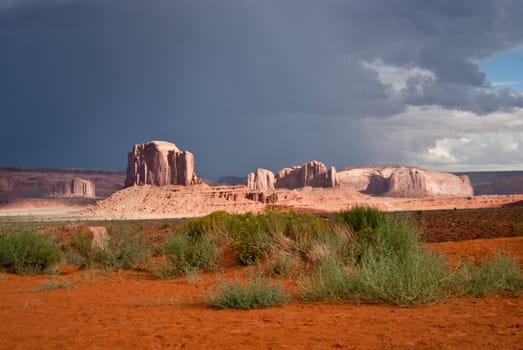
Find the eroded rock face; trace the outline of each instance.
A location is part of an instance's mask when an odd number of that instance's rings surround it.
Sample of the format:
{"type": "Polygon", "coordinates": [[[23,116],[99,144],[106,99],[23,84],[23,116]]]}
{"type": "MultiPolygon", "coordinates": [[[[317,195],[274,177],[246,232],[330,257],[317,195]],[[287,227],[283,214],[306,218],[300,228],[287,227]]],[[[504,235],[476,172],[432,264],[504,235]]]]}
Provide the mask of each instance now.
{"type": "Polygon", "coordinates": [[[95,197],[95,186],[93,182],[89,180],[83,179],[78,177],[74,177],[71,184],[71,195],[75,197],[77,196],[80,197],[95,197]]]}
{"type": "Polygon", "coordinates": [[[127,176],[125,186],[142,185],[150,184],[159,186],[168,185],[192,185],[198,183],[198,179],[194,171],[194,157],[192,153],[188,151],[180,151],[175,144],[163,141],[152,141],[142,144],[134,145],[133,149],[128,155],[128,159],[127,176]]]}
{"type": "Polygon", "coordinates": [[[302,165],[289,168],[282,169],[276,174],[275,179],[276,180],[275,187],[280,188],[294,189],[307,186],[316,187],[335,187],[337,183],[336,170],[333,166],[327,171],[326,167],[323,163],[316,161],[310,161],[302,165]]]}
{"type": "Polygon", "coordinates": [[[252,172],[248,174],[247,179],[247,187],[252,191],[256,191],[260,192],[271,191],[275,189],[275,177],[273,172],[266,169],[258,168],[255,173],[252,172]]]}
{"type": "Polygon", "coordinates": [[[93,198],[96,196],[95,185],[92,181],[88,180],[78,177],[73,177],[71,181],[59,181],[54,184],[54,190],[49,194],[53,197],[61,198],[74,197],[93,198]]]}
{"type": "Polygon", "coordinates": [[[337,173],[337,177],[342,187],[366,194],[395,197],[456,196],[473,196],[473,189],[467,176],[457,176],[452,174],[417,168],[413,167],[393,166],[359,167],[345,169],[337,173]]]}
{"type": "Polygon", "coordinates": [[[250,200],[266,204],[274,204],[278,202],[278,194],[276,193],[267,194],[263,192],[250,192],[246,194],[246,198],[250,200]]]}

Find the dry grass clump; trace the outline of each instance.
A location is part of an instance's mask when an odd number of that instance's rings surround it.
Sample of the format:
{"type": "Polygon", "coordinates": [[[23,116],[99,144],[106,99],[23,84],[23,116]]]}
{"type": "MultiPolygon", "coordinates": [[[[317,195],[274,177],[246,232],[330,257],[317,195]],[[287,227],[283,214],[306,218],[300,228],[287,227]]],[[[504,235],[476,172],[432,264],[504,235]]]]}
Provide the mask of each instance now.
{"type": "Polygon", "coordinates": [[[282,305],[289,301],[291,298],[284,290],[281,283],[272,283],[271,279],[266,277],[260,272],[250,275],[246,282],[242,282],[239,278],[232,282],[221,281],[211,295],[209,299],[209,303],[216,308],[225,309],[240,309],[247,310],[282,305]]]}

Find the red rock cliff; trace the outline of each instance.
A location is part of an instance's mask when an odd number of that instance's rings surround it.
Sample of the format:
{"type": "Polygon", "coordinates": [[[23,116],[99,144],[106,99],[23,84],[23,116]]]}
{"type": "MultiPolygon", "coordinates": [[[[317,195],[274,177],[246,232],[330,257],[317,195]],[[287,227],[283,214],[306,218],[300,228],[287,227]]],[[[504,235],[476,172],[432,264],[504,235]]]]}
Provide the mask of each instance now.
{"type": "Polygon", "coordinates": [[[316,187],[335,187],[337,183],[336,176],[336,171],[334,167],[330,167],[329,171],[323,163],[316,161],[310,161],[302,165],[289,168],[281,169],[275,176],[276,179],[275,188],[282,188],[293,189],[307,186],[316,187]]]}
{"type": "Polygon", "coordinates": [[[134,145],[133,149],[128,155],[128,159],[127,176],[125,186],[142,185],[150,184],[159,186],[168,185],[184,185],[186,186],[198,183],[198,179],[194,171],[194,157],[192,153],[188,151],[180,151],[175,144],[163,141],[153,141],[142,144],[134,145]]]}

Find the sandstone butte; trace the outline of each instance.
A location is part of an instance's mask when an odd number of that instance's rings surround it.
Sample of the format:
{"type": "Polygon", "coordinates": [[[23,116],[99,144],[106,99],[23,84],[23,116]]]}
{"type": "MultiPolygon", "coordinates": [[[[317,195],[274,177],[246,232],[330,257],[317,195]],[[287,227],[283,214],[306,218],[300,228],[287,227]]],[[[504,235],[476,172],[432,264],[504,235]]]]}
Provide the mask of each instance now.
{"type": "Polygon", "coordinates": [[[188,186],[200,182],[194,171],[194,157],[192,153],[188,151],[180,151],[174,143],[162,141],[152,141],[141,144],[135,144],[128,156],[128,160],[127,175],[125,183],[125,187],[136,185],[147,185],[147,184],[160,186],[169,185],[181,185],[188,186]]]}
{"type": "Polygon", "coordinates": [[[310,161],[299,166],[295,166],[290,168],[283,168],[275,175],[270,170],[258,168],[255,173],[249,173],[247,177],[247,187],[253,191],[271,191],[276,188],[293,189],[301,188],[309,186],[312,187],[334,187],[338,184],[336,174],[336,170],[333,166],[328,170],[324,164],[318,161],[310,161]]]}
{"type": "MultiPolygon", "coordinates": [[[[334,167],[327,168],[323,163],[313,160],[298,166],[282,169],[276,174],[267,169],[259,168],[247,176],[247,190],[257,192],[269,192],[278,189],[297,189],[307,187],[334,188],[339,187],[349,190],[369,195],[393,197],[461,196],[473,196],[473,189],[468,177],[439,172],[415,167],[397,166],[378,166],[346,168],[338,172],[334,167]]],[[[180,151],[174,143],[162,141],[152,141],[141,144],[135,144],[128,156],[127,176],[125,186],[142,185],[181,185],[186,186],[202,183],[195,174],[194,167],[195,163],[193,154],[188,151],[180,151]]]]}

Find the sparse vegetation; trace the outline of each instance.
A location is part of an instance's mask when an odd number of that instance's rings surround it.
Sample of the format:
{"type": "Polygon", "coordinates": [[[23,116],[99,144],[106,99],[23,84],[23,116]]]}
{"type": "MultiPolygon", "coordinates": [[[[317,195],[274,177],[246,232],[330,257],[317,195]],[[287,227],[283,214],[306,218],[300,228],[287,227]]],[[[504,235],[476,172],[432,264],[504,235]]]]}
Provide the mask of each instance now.
{"type": "Polygon", "coordinates": [[[43,234],[39,234],[33,229],[24,227],[19,231],[12,229],[0,233],[0,268],[8,272],[12,272],[20,274],[36,274],[48,271],[60,261],[61,256],[61,252],[59,248],[53,241],[51,236],[43,234]]]}
{"type": "Polygon", "coordinates": [[[478,265],[469,263],[461,263],[456,270],[454,278],[454,285],[458,295],[466,295],[474,297],[481,297],[496,294],[516,294],[523,290],[523,275],[520,268],[519,262],[513,259],[509,256],[505,256],[498,253],[490,259],[483,261],[478,265]]]}
{"type": "Polygon", "coordinates": [[[290,296],[284,290],[281,283],[273,284],[270,278],[264,277],[263,273],[258,272],[252,275],[248,278],[247,282],[243,282],[238,278],[232,282],[221,281],[215,291],[214,290],[208,302],[213,306],[222,309],[241,309],[245,310],[259,308],[282,305],[290,300],[290,296]]]}
{"type": "Polygon", "coordinates": [[[91,232],[84,230],[75,231],[72,235],[72,241],[70,245],[65,248],[67,260],[74,265],[90,267],[98,267],[120,269],[144,268],[151,255],[151,249],[150,244],[143,235],[141,231],[120,224],[117,228],[109,227],[108,231],[109,237],[106,247],[93,247],[92,244],[93,237],[91,232]]]}
{"type": "Polygon", "coordinates": [[[352,263],[347,264],[335,258],[329,259],[320,264],[312,275],[303,278],[303,299],[308,300],[344,300],[358,302],[388,302],[403,306],[432,302],[444,297],[459,295],[482,296],[502,292],[516,292],[523,289],[523,280],[519,266],[509,258],[499,256],[493,261],[487,261],[478,266],[463,263],[455,270],[451,270],[443,256],[421,249],[418,233],[408,223],[406,217],[378,214],[374,213],[372,209],[356,209],[356,214],[344,213],[338,215],[338,219],[350,225],[354,229],[352,245],[354,253],[352,263]]]}
{"type": "MultiPolygon", "coordinates": [[[[200,272],[216,270],[222,262],[250,265],[257,264],[272,277],[300,278],[296,296],[305,300],[333,300],[363,303],[385,302],[405,306],[431,302],[450,296],[484,296],[493,294],[516,295],[523,289],[523,276],[518,262],[507,256],[497,255],[492,259],[476,263],[461,262],[455,267],[451,267],[443,256],[422,248],[419,231],[411,226],[411,218],[404,214],[384,213],[372,208],[359,207],[328,217],[272,209],[256,214],[250,213],[235,215],[224,212],[216,212],[205,217],[159,225],[158,229],[163,230],[161,240],[156,237],[153,244],[144,236],[141,224],[112,223],[107,225],[109,238],[105,246],[92,247],[93,234],[83,226],[72,226],[74,231],[68,231],[69,242],[60,247],[53,241],[53,237],[19,225],[15,229],[4,225],[0,234],[0,272],[33,273],[48,271],[59,262],[63,252],[67,263],[108,271],[112,269],[147,269],[161,279],[184,275],[192,283],[200,272]]],[[[213,306],[248,308],[270,305],[271,292],[278,303],[288,297],[278,284],[273,284],[269,278],[257,275],[244,282],[221,282],[213,300],[213,306]]],[[[73,287],[66,280],[44,282],[38,290],[73,287]]]]}

